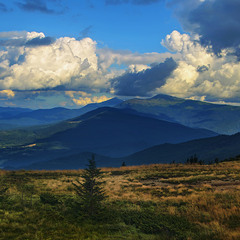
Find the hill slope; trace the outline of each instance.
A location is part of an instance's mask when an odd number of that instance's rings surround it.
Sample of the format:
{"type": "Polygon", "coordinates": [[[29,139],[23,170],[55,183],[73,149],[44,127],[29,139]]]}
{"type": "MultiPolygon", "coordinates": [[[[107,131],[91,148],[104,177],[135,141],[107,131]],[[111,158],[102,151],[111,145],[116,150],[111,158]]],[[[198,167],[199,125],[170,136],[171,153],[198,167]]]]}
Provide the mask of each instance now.
{"type": "MultiPolygon", "coordinates": [[[[240,133],[230,136],[223,135],[214,137],[190,141],[188,142],[176,144],[164,144],[155,146],[122,158],[112,158],[100,155],[96,155],[97,163],[99,167],[120,167],[124,161],[128,166],[133,165],[142,165],[158,163],[170,163],[174,161],[176,163],[184,163],[187,159],[196,154],[199,160],[203,160],[205,163],[214,162],[215,159],[223,160],[228,158],[232,158],[240,154],[240,133]]],[[[90,158],[92,153],[78,153],[57,158],[53,160],[41,162],[36,163],[26,167],[26,169],[45,169],[49,170],[62,169],[75,169],[84,168],[87,162],[87,159],[90,158]]]]}
{"type": "Polygon", "coordinates": [[[28,109],[8,108],[3,108],[2,111],[0,107],[0,129],[4,130],[7,129],[12,129],[22,127],[34,126],[38,125],[49,124],[58,122],[76,117],[85,113],[91,111],[100,107],[106,107],[104,106],[112,107],[124,101],[117,98],[112,99],[108,100],[101,103],[95,103],[89,104],[79,109],[69,109],[60,107],[49,109],[44,109],[32,110],[28,109]]]}
{"type": "Polygon", "coordinates": [[[177,143],[205,137],[215,136],[216,134],[210,131],[201,129],[193,129],[177,124],[142,116],[137,115],[129,111],[105,107],[98,109],[66,122],[69,124],[74,124],[75,126],[64,131],[59,132],[40,142],[51,143],[58,142],[63,146],[72,149],[77,149],[81,151],[89,151],[114,157],[126,155],[156,144],[167,143],[177,143]]]}
{"type": "Polygon", "coordinates": [[[118,108],[125,109],[131,109],[148,114],[154,116],[159,119],[175,122],[191,127],[196,128],[203,128],[211,130],[220,134],[234,134],[240,131],[240,107],[234,106],[224,105],[220,105],[197,101],[191,100],[187,100],[160,94],[152,98],[148,99],[132,99],[124,102],[118,105],[118,108]]]}
{"type": "MultiPolygon", "coordinates": [[[[91,157],[93,153],[87,152],[82,152],[80,153],[71,155],[66,157],[62,157],[48,161],[43,161],[31,164],[29,166],[25,167],[25,169],[34,170],[59,170],[78,169],[82,169],[86,168],[87,164],[89,163],[88,161],[91,157]]],[[[120,159],[116,159],[96,154],[94,154],[96,163],[98,167],[119,167],[121,164],[120,159]]]]}
{"type": "Polygon", "coordinates": [[[202,139],[195,140],[183,143],[177,144],[164,144],[152,147],[131,155],[123,159],[123,161],[126,161],[128,165],[137,165],[155,163],[161,163],[182,162],[186,162],[187,158],[196,154],[199,160],[204,160],[205,162],[214,161],[217,157],[219,160],[223,160],[227,158],[234,157],[240,154],[240,133],[230,136],[222,135],[210,138],[202,139]]]}
{"type": "Polygon", "coordinates": [[[31,163],[35,161],[39,161],[50,160],[62,156],[82,152],[92,152],[103,155],[113,157],[122,157],[155,145],[165,143],[178,143],[195,139],[216,136],[216,133],[202,129],[194,129],[183,126],[179,124],[173,123],[138,115],[131,111],[105,107],[94,110],[74,119],[50,126],[39,130],[39,136],[42,137],[31,143],[31,147],[25,146],[19,146],[18,148],[4,149],[0,150],[0,159],[5,160],[5,165],[15,165],[31,163]]]}

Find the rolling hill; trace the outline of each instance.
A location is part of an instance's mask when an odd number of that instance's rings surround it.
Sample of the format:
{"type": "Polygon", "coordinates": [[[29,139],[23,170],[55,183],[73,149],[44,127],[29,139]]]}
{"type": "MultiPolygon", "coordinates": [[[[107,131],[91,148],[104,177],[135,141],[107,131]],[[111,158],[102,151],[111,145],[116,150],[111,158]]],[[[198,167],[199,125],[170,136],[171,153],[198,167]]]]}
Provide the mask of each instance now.
{"type": "MultiPolygon", "coordinates": [[[[97,166],[100,167],[120,167],[124,161],[127,166],[136,165],[141,165],[163,163],[185,163],[187,159],[196,154],[198,158],[206,163],[213,162],[217,158],[221,161],[226,159],[233,158],[238,155],[240,155],[240,133],[230,136],[222,135],[214,137],[190,141],[177,144],[163,144],[151,147],[125,157],[117,158],[112,158],[96,154],[97,166]]],[[[90,158],[92,153],[88,153],[84,152],[60,157],[49,161],[43,161],[32,164],[26,167],[26,169],[37,169],[39,170],[44,169],[48,170],[67,169],[74,169],[85,168],[88,158],[90,158]]]]}
{"type": "Polygon", "coordinates": [[[196,154],[199,160],[202,160],[207,163],[213,161],[217,158],[222,161],[228,158],[234,157],[240,154],[240,133],[229,136],[225,135],[221,135],[214,137],[204,139],[200,139],[178,144],[164,144],[152,147],[139,152],[133,154],[123,159],[128,165],[137,165],[155,163],[169,163],[173,162],[180,163],[180,162],[184,163],[190,157],[196,154]]]}
{"type": "Polygon", "coordinates": [[[240,107],[227,105],[220,105],[203,102],[199,101],[189,100],[182,99],[166,95],[161,94],[152,98],[146,99],[131,99],[120,103],[117,107],[121,109],[132,109],[142,113],[149,114],[154,117],[163,120],[180,123],[180,124],[194,128],[204,128],[216,132],[220,134],[227,134],[229,135],[234,134],[240,131],[240,107]]]}
{"type": "MultiPolygon", "coordinates": [[[[59,158],[47,161],[43,161],[31,164],[30,165],[25,167],[25,169],[34,170],[61,170],[78,169],[82,169],[86,168],[87,164],[89,163],[88,160],[89,158],[90,160],[93,153],[87,152],[80,152],[82,153],[75,154],[65,157],[59,157],[59,158]]],[[[116,159],[109,157],[103,156],[98,154],[94,154],[95,158],[96,164],[99,167],[117,167],[121,166],[121,159],[116,159]]]]}
{"type": "MultiPolygon", "coordinates": [[[[42,128],[34,130],[35,135],[38,130],[37,136],[35,141],[29,141],[27,145],[8,148],[7,147],[0,150],[0,159],[3,161],[2,166],[24,166],[39,161],[45,161],[82,152],[91,152],[110,157],[123,157],[152,146],[165,143],[178,143],[196,139],[209,137],[218,135],[216,133],[203,129],[194,129],[175,123],[160,120],[140,115],[130,110],[119,109],[104,107],[87,113],[76,118],[42,128]]],[[[34,134],[31,130],[30,133],[34,134]]]]}
{"type": "Polygon", "coordinates": [[[31,112],[33,110],[26,108],[10,107],[0,107],[0,119],[2,119],[12,117],[17,115],[23,113],[31,112]]]}
{"type": "Polygon", "coordinates": [[[19,114],[31,112],[32,110],[27,108],[11,107],[0,107],[0,130],[7,129],[11,129],[15,128],[15,123],[12,123],[7,120],[8,119],[18,115],[19,114]]]}
{"type": "Polygon", "coordinates": [[[181,125],[143,116],[136,115],[135,112],[106,107],[105,107],[87,113],[74,119],[67,121],[68,124],[73,124],[74,127],[68,129],[57,133],[45,139],[39,140],[40,143],[50,144],[53,143],[58,143],[68,149],[78,149],[78,151],[88,151],[113,157],[128,155],[129,154],[153,145],[164,143],[177,143],[189,140],[213,136],[217,136],[215,133],[207,130],[189,128],[181,125]]]}
{"type": "Polygon", "coordinates": [[[16,108],[0,108],[0,130],[14,129],[19,128],[32,126],[50,124],[58,122],[76,117],[86,113],[87,112],[94,110],[100,107],[106,107],[104,106],[113,107],[121,103],[123,101],[117,98],[112,98],[112,99],[105,101],[101,103],[95,103],[89,104],[81,108],[77,109],[69,109],[61,107],[54,108],[50,109],[41,109],[35,110],[16,108]]]}

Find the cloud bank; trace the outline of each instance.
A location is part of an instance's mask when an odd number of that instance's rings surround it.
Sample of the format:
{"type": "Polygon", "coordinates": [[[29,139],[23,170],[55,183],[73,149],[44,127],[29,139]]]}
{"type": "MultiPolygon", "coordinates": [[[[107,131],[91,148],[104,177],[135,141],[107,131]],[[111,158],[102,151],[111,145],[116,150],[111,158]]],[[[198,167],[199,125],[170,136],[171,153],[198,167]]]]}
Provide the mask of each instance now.
{"type": "Polygon", "coordinates": [[[183,26],[185,30],[193,34],[198,34],[200,39],[201,44],[204,46],[209,46],[211,45],[215,53],[220,53],[222,49],[231,48],[239,48],[240,42],[240,17],[239,13],[240,9],[240,1],[236,0],[194,0],[190,1],[186,0],[180,1],[171,1],[170,4],[175,10],[176,14],[183,26]]]}
{"type": "Polygon", "coordinates": [[[164,61],[167,56],[172,54],[147,53],[145,54],[133,53],[129,51],[116,51],[109,49],[97,49],[95,41],[90,38],[85,38],[78,40],[74,38],[65,37],[56,39],[50,37],[46,37],[44,33],[32,32],[24,32],[4,32],[0,33],[0,63],[0,89],[22,90],[45,90],[50,89],[67,90],[81,90],[87,92],[95,92],[108,91],[111,84],[109,80],[124,73],[124,69],[111,67],[114,65],[122,65],[134,69],[142,70],[148,68],[151,63],[164,61]]]}
{"type": "Polygon", "coordinates": [[[155,52],[147,53],[139,54],[141,53],[134,53],[130,51],[124,50],[116,50],[105,48],[104,48],[96,50],[99,57],[99,64],[101,68],[105,69],[109,68],[113,64],[129,66],[130,65],[141,65],[141,64],[145,65],[149,65],[153,63],[157,63],[165,61],[166,58],[168,58],[172,57],[172,54],[167,52],[165,53],[159,53],[155,52]]]}
{"type": "Polygon", "coordinates": [[[177,52],[181,57],[177,62],[178,66],[172,73],[164,85],[156,89],[156,92],[165,93],[181,97],[192,97],[198,99],[234,99],[239,98],[240,86],[240,64],[236,56],[230,55],[227,49],[221,51],[221,57],[219,57],[212,52],[211,51],[211,47],[203,46],[188,34],[181,34],[175,31],[168,35],[167,35],[165,40],[162,41],[162,44],[171,51],[177,52]]]}
{"type": "Polygon", "coordinates": [[[14,32],[8,34],[4,33],[0,34],[0,37],[6,36],[1,42],[6,48],[0,52],[0,88],[3,89],[28,90],[52,88],[59,86],[72,87],[85,86],[89,86],[93,85],[99,87],[105,84],[101,82],[101,79],[95,79],[90,82],[89,78],[98,71],[98,66],[96,52],[96,42],[89,38],[86,38],[79,41],[73,38],[60,38],[55,41],[47,37],[42,33],[38,33],[34,32],[30,33],[20,33],[19,36],[14,32]]]}
{"type": "Polygon", "coordinates": [[[151,96],[154,91],[159,87],[163,86],[166,82],[166,80],[177,67],[177,63],[171,58],[165,60],[165,62],[156,65],[150,68],[144,70],[140,69],[140,71],[136,68],[128,70],[125,74],[114,79],[112,79],[112,87],[114,94],[118,95],[127,96],[151,96]]]}
{"type": "MultiPolygon", "coordinates": [[[[240,101],[240,63],[239,59],[240,45],[239,15],[232,9],[239,9],[239,2],[231,0],[227,1],[219,0],[201,0],[183,1],[172,0],[168,5],[174,7],[175,13],[181,21],[184,27],[189,33],[182,34],[175,30],[160,43],[169,51],[165,53],[142,53],[104,48],[97,48],[97,42],[87,37],[80,39],[65,37],[56,39],[37,32],[0,32],[0,94],[2,98],[14,100],[21,95],[19,91],[31,91],[36,93],[32,96],[41,100],[37,93],[39,91],[45,91],[44,96],[51,97],[47,95],[47,91],[56,91],[55,96],[62,105],[71,103],[77,105],[100,101],[109,97],[109,93],[122,96],[140,96],[144,97],[156,94],[163,93],[185,98],[213,101],[240,101]],[[228,20],[220,21],[221,17],[228,20]],[[60,91],[65,97],[59,96],[60,91]]],[[[134,1],[121,1],[118,3],[134,3],[134,1]]],[[[148,3],[152,1],[142,1],[148,3]]],[[[87,33],[91,27],[85,31],[87,33]]],[[[32,95],[28,92],[28,96],[32,95]]]]}
{"type": "Polygon", "coordinates": [[[214,52],[211,45],[207,46],[202,45],[198,35],[181,34],[177,31],[174,31],[162,41],[162,45],[172,52],[172,58],[168,58],[159,64],[153,64],[144,68],[144,65],[139,69],[129,66],[129,69],[122,75],[111,80],[112,93],[117,95],[138,96],[150,96],[155,94],[162,93],[184,98],[189,98],[198,100],[217,101],[234,101],[239,102],[240,84],[240,63],[237,56],[232,54],[232,50],[228,48],[224,49],[220,52],[221,57],[214,52]]]}
{"type": "Polygon", "coordinates": [[[35,46],[48,45],[52,44],[55,40],[54,38],[50,37],[44,37],[46,36],[42,33],[32,32],[20,31],[22,32],[11,31],[13,32],[0,32],[0,46],[7,47],[11,47],[30,46],[35,46]]]}
{"type": "MultiPolygon", "coordinates": [[[[155,67],[136,73],[127,71],[122,75],[112,80],[113,93],[121,95],[140,96],[152,95],[159,93],[163,93],[185,98],[214,101],[219,100],[240,101],[240,65],[239,61],[240,51],[240,2],[236,0],[194,0],[190,1],[186,0],[170,0],[167,5],[173,8],[176,15],[181,22],[184,28],[190,34],[182,34],[175,30],[165,38],[162,43],[172,54],[171,56],[176,64],[176,68],[162,68],[154,75],[155,67]]],[[[158,59],[162,66],[166,63],[162,59],[158,59]]]]}

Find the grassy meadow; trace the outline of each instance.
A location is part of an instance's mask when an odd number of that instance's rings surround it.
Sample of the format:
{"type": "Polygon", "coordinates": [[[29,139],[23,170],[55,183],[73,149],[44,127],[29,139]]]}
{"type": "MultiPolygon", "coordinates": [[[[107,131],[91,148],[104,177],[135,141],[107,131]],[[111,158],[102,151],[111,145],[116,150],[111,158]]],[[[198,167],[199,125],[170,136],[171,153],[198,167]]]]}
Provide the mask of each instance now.
{"type": "Polygon", "coordinates": [[[115,168],[102,168],[104,187],[107,197],[100,211],[94,218],[90,218],[82,212],[78,197],[75,192],[72,183],[81,177],[82,170],[51,171],[0,171],[0,240],[60,240],[64,239],[75,240],[90,239],[94,240],[127,239],[142,239],[151,240],[172,239],[221,240],[240,239],[240,160],[209,165],[189,164],[164,164],[115,168]]]}

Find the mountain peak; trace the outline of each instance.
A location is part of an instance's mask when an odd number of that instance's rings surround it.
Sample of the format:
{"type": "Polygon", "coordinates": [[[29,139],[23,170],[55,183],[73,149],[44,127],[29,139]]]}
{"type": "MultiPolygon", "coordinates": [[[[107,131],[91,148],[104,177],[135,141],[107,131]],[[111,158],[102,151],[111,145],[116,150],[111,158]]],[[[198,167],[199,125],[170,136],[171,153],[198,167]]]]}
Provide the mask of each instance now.
{"type": "Polygon", "coordinates": [[[172,96],[163,94],[159,94],[149,99],[157,99],[172,100],[185,100],[183,99],[172,96]]]}
{"type": "Polygon", "coordinates": [[[119,104],[123,102],[124,101],[116,97],[115,97],[113,98],[112,98],[106,101],[102,102],[102,103],[106,104],[107,103],[111,105],[115,105],[119,104]]]}

